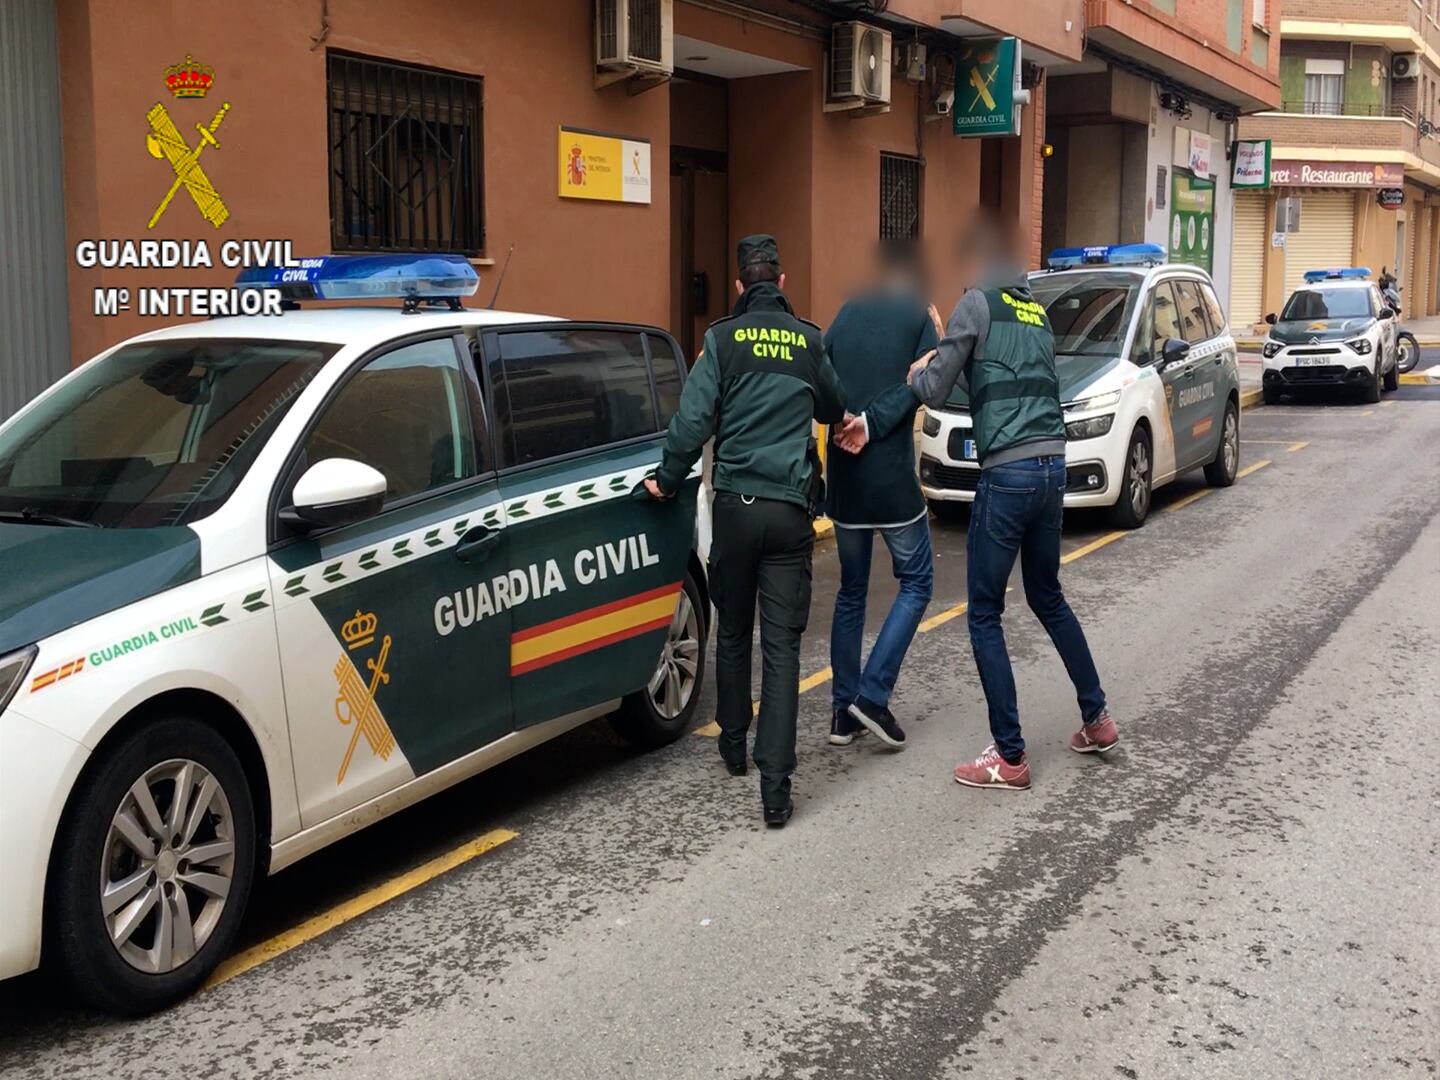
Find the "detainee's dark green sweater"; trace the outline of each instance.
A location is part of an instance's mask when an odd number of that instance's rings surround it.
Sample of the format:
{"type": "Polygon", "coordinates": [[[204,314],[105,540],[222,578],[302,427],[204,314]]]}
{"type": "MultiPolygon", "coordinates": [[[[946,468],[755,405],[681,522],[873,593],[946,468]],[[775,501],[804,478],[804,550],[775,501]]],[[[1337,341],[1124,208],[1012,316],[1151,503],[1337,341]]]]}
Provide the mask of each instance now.
{"type": "Polygon", "coordinates": [[[857,456],[831,445],[827,459],[827,496],[829,517],[840,527],[885,527],[909,523],[925,514],[925,506],[915,471],[913,419],[920,401],[905,383],[911,363],[937,345],[938,338],[924,301],[911,291],[896,288],[880,288],[846,302],[824,336],[825,349],[846,392],[848,412],[865,416],[871,440],[857,456]]]}

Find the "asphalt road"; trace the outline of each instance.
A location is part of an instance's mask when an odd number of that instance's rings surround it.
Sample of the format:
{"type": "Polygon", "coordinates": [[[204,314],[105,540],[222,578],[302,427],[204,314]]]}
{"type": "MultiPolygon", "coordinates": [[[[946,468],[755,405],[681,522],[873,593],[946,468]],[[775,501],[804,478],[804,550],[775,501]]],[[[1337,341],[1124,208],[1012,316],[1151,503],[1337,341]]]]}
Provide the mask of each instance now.
{"type": "Polygon", "coordinates": [[[1164,491],[1146,528],[1115,539],[1096,515],[1067,516],[1067,591],[1088,632],[1124,742],[1103,762],[1065,750],[1076,707],[1062,667],[1016,591],[1008,626],[1036,785],[1030,793],[974,792],[954,785],[949,768],[989,740],[964,625],[964,527],[937,525],[938,591],[893,703],[911,733],[907,751],[828,747],[827,625],[836,564],[822,544],[805,658],[796,816],[783,832],[761,828],[756,777],[728,778],[702,733],[650,755],[634,755],[597,723],[348,840],[264,884],[253,903],[242,946],[274,941],[277,956],[159,1016],[127,1023],[77,1013],[40,977],[0,985],[0,1075],[6,1077],[886,1077],[1165,1078],[1420,1077],[1440,1074],[1440,743],[1440,672],[1433,651],[1440,609],[1440,387],[1405,387],[1377,407],[1319,401],[1246,413],[1241,466],[1270,462],[1221,492],[1190,478],[1164,491]],[[376,887],[497,828],[518,836],[323,934],[307,919],[376,899],[376,887]]]}

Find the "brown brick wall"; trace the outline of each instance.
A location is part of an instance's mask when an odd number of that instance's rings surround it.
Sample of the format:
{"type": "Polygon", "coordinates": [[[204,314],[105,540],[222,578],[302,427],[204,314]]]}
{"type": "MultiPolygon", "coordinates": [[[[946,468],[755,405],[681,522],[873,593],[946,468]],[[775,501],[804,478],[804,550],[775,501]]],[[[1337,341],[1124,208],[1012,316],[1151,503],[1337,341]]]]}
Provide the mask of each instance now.
{"type": "Polygon", "coordinates": [[[1046,101],[1049,82],[1046,78],[1032,90],[1032,107],[1034,119],[1030,163],[1033,177],[1031,189],[1030,214],[1031,228],[1029,266],[1037,270],[1043,266],[1042,229],[1046,161],[1044,157],[1046,101]]]}
{"type": "Polygon", "coordinates": [[[1271,138],[1277,146],[1340,147],[1359,149],[1414,149],[1414,129],[1403,121],[1387,119],[1341,119],[1326,116],[1284,115],[1269,114],[1242,118],[1240,124],[1241,138],[1271,138]]]}

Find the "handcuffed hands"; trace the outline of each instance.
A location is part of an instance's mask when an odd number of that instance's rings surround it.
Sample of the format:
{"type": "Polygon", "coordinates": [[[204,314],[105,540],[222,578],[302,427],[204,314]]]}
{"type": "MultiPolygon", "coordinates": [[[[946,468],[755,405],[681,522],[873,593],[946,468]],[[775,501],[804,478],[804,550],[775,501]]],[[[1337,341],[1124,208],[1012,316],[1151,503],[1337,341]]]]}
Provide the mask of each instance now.
{"type": "Polygon", "coordinates": [[[841,424],[835,425],[832,435],[832,441],[850,454],[858,454],[868,442],[868,433],[864,417],[847,412],[841,424]]]}

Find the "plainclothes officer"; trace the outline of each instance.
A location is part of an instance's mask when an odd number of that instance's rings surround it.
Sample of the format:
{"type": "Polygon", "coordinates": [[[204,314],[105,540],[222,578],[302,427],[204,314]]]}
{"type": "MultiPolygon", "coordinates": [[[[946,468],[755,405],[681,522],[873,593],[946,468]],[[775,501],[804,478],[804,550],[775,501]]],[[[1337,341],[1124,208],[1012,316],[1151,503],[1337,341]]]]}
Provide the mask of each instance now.
{"type": "Polygon", "coordinates": [[[1065,432],[1054,359],[1054,339],[1045,309],[1030,293],[1027,280],[997,226],[981,222],[968,237],[972,251],[986,267],[983,287],[968,291],[956,307],[932,361],[918,360],[911,373],[912,387],[924,403],[940,407],[960,380],[968,389],[981,472],[971,516],[967,546],[968,622],[972,645],[988,708],[993,743],[973,762],[956,766],[956,782],[980,788],[1028,789],[1032,781],[1019,721],[1013,672],[1002,629],[1006,586],[1018,554],[1027,602],[1047,630],[1075,686],[1083,725],[1070,739],[1070,749],[1084,753],[1109,751],[1119,740],[1083,630],[1065,598],[1058,579],[1063,496],[1066,483],[1065,432]]]}
{"type": "Polygon", "coordinates": [[[790,777],[795,767],[800,638],[808,622],[814,537],[812,521],[820,496],[819,460],[814,451],[811,422],[835,423],[844,419],[845,392],[823,351],[821,328],[796,316],[785,294],[776,241],[768,235],[751,235],[738,243],[738,299],[731,317],[712,324],[671,423],[660,470],[646,484],[652,496],[665,499],[677,491],[710,438],[714,437],[712,482],[715,493],[709,580],[718,612],[717,657],[717,714],[720,754],[731,775],[745,775],[746,736],[752,718],[751,657],[758,595],[763,662],[761,698],[753,756],[760,773],[765,824],[782,827],[792,814],[790,777]]]}

